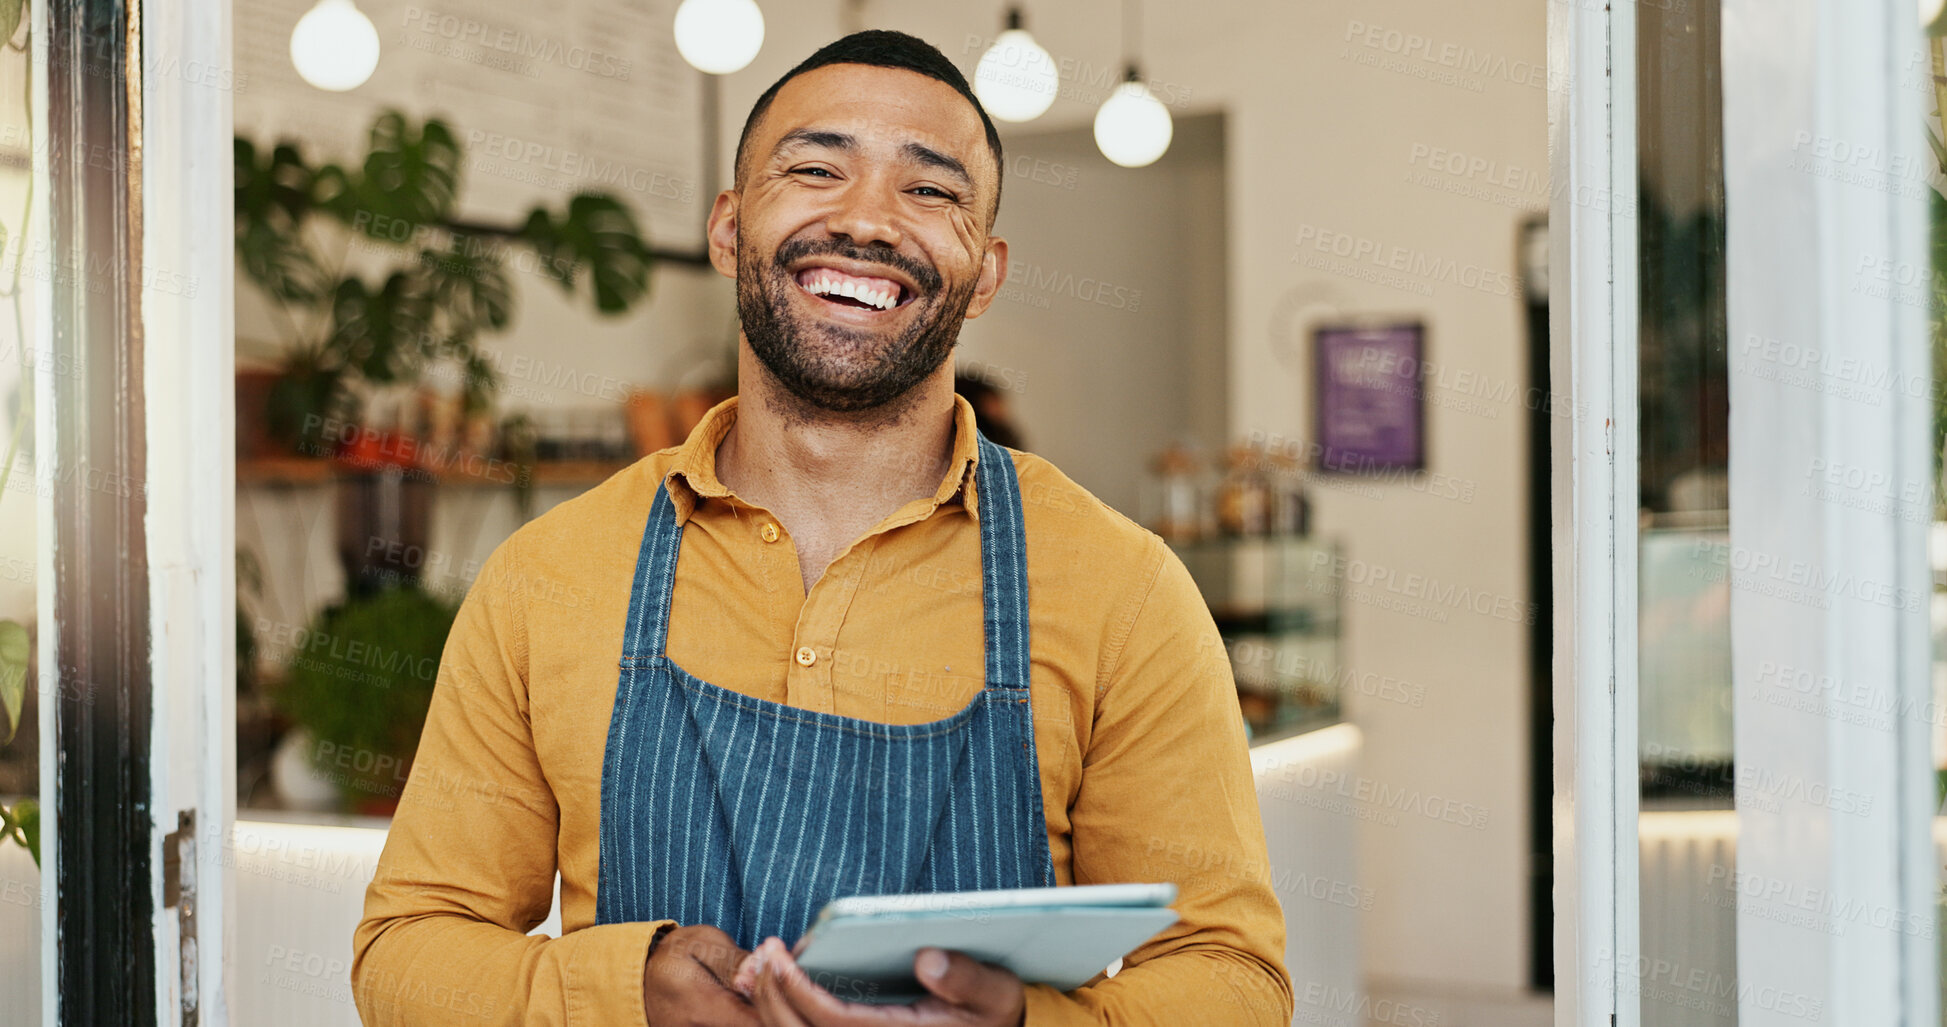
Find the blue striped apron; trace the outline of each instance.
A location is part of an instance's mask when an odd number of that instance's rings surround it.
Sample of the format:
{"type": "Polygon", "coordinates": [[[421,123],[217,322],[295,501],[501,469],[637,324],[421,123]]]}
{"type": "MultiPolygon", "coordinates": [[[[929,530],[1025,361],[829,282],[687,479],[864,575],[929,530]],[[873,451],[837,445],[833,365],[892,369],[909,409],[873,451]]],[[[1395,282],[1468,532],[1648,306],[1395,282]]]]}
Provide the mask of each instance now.
{"type": "Polygon", "coordinates": [[[602,775],[597,922],[664,920],[717,926],[748,950],[772,935],[794,943],[824,903],[835,897],[1048,886],[1054,885],[1033,737],[1025,553],[1019,486],[1009,453],[982,437],[976,475],[983,583],[985,687],[969,705],[943,721],[893,726],[764,701],[700,680],[668,658],[666,640],[681,534],[666,484],[659,488],[648,517],[634,578],[602,775]]]}

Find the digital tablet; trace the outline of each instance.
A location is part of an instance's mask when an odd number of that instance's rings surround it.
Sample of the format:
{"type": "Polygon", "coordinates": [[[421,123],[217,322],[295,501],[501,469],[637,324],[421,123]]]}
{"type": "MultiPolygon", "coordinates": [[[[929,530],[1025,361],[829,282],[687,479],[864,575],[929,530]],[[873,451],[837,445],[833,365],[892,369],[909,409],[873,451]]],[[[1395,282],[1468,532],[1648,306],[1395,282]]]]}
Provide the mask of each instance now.
{"type": "Polygon", "coordinates": [[[979,960],[1008,968],[1029,983],[1044,983],[1065,991],[1081,985],[1179,919],[1167,905],[1177,896],[1174,884],[1119,884],[1051,888],[837,898],[824,906],[805,937],[796,960],[813,981],[842,1000],[875,1004],[913,1002],[927,994],[913,977],[913,962],[920,949],[930,947],[961,952],[979,960]]]}

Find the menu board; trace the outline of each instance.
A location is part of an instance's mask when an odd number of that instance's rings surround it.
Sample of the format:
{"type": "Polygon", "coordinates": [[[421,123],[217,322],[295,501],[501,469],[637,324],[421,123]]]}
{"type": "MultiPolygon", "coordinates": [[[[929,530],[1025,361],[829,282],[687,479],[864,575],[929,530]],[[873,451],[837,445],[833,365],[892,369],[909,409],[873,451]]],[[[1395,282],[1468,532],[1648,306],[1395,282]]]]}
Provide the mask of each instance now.
{"type": "Polygon", "coordinates": [[[464,221],[514,228],[537,203],[556,207],[578,191],[606,191],[631,206],[653,248],[695,256],[704,250],[704,223],[716,190],[703,74],[682,61],[673,41],[674,0],[573,0],[564,4],[519,0],[359,0],[358,6],[378,29],[382,54],[372,78],[353,90],[336,94],[313,87],[298,76],[289,56],[291,31],[316,0],[252,0],[234,5],[235,132],[262,145],[282,140],[299,142],[309,161],[355,161],[363,155],[371,122],[385,108],[399,108],[415,121],[437,115],[452,128],[465,153],[457,216],[464,221]]]}
{"type": "Polygon", "coordinates": [[[1364,472],[1402,469],[1417,470],[1425,466],[1422,376],[1424,326],[1413,323],[1374,327],[1321,327],[1315,334],[1316,376],[1315,408],[1318,420],[1319,470],[1343,472],[1364,472]]]}

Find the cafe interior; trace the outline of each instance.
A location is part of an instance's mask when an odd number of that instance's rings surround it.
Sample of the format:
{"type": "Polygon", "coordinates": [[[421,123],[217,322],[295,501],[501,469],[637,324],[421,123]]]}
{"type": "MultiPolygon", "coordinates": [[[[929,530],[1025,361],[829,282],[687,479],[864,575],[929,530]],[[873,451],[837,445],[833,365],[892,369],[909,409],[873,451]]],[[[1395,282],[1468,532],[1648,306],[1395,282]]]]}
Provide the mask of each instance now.
{"type": "MultiPolygon", "coordinates": [[[[993,308],[966,324],[954,357],[958,384],[991,436],[1045,457],[1109,506],[1161,536],[1190,570],[1224,639],[1250,741],[1299,1024],[1540,1024],[1551,1020],[1550,638],[1547,384],[1549,4],[1050,0],[1003,4],[908,0],[253,0],[235,5],[232,65],[182,71],[230,94],[235,130],[236,801],[233,1023],[353,1024],[348,942],[411,761],[447,630],[486,557],[519,527],[686,434],[736,387],[736,292],[705,258],[704,223],[753,100],[815,47],[859,28],[899,29],[935,43],[974,83],[1006,146],[999,222],[1013,258],[993,308]],[[295,202],[335,190],[355,203],[295,202]]],[[[1715,108],[1691,102],[1715,4],[1643,11],[1645,60],[1671,70],[1645,87],[1645,116],[1665,150],[1644,171],[1668,252],[1692,256],[1644,345],[1668,347],[1675,373],[1647,385],[1678,427],[1645,440],[1645,605],[1699,605],[1695,539],[1723,530],[1722,309],[1709,303],[1723,197],[1686,156],[1710,144],[1715,108]]],[[[1728,808],[1728,645],[1721,622],[1679,616],[1646,671],[1675,698],[1645,716],[1646,801],[1703,817],[1644,840],[1646,868],[1714,843],[1708,816],[1728,808]]],[[[1688,897],[1666,940],[1703,966],[1731,958],[1726,927],[1688,897]]],[[[0,612],[33,610],[33,532],[0,539],[0,612]]],[[[0,794],[31,794],[37,758],[30,726],[0,762],[0,794]]],[[[39,925],[0,933],[10,965],[34,964],[39,925]]],[[[24,172],[13,162],[0,206],[16,202],[24,172]]]]}

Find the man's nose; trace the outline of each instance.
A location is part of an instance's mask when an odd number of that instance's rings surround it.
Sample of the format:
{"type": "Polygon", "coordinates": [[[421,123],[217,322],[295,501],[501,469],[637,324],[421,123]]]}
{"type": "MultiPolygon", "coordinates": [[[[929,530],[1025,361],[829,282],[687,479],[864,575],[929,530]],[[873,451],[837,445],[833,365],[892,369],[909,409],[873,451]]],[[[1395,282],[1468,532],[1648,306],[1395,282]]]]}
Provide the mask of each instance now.
{"type": "Polygon", "coordinates": [[[845,190],[838,207],[827,220],[827,229],[832,235],[848,237],[855,245],[866,246],[876,244],[897,247],[903,240],[892,213],[895,199],[887,188],[862,180],[845,190]]]}

